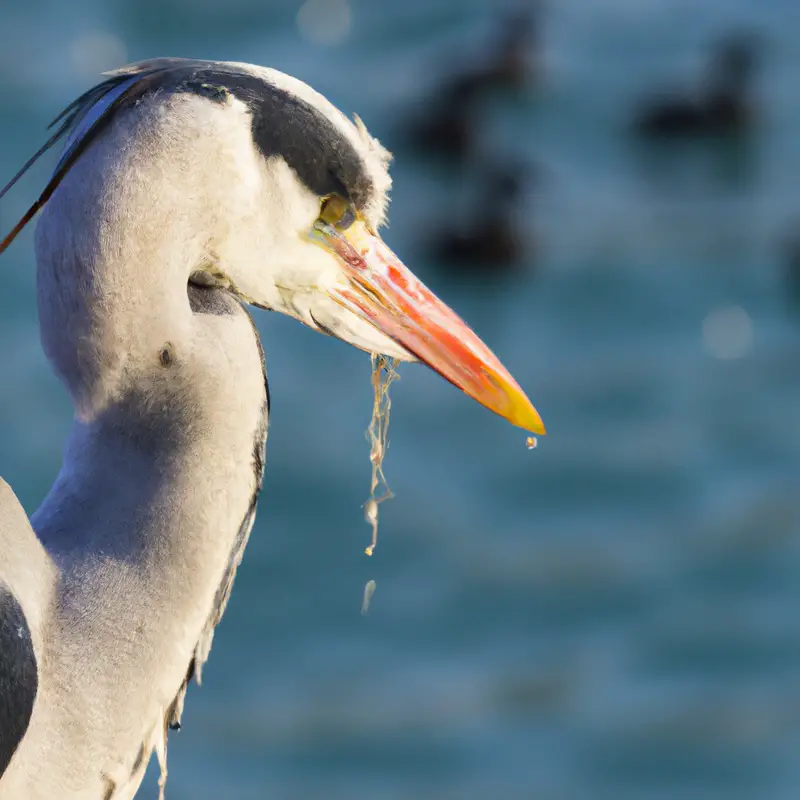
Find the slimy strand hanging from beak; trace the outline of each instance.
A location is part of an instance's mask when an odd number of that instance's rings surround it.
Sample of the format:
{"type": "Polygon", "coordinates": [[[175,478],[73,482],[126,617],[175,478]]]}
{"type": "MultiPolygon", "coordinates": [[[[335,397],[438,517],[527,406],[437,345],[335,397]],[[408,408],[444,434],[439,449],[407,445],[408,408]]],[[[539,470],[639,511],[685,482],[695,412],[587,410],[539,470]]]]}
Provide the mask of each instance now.
{"type": "Polygon", "coordinates": [[[371,556],[377,544],[378,522],[378,507],[380,503],[393,497],[383,472],[382,464],[388,444],[388,432],[391,404],[389,389],[392,382],[399,377],[396,369],[397,361],[380,355],[372,354],[371,358],[372,370],[372,382],[374,395],[371,421],[367,431],[367,437],[370,444],[370,459],[372,470],[369,499],[364,505],[366,521],[372,526],[372,541],[365,550],[366,555],[371,556]],[[382,489],[381,493],[375,496],[378,489],[382,489]]]}

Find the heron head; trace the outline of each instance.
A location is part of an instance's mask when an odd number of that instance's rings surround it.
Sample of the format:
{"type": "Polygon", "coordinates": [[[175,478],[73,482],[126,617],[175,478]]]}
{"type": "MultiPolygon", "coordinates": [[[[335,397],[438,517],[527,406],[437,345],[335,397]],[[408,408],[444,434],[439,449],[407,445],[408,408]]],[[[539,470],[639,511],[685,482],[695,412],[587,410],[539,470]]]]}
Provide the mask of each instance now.
{"type": "MultiPolygon", "coordinates": [[[[27,221],[46,203],[64,176],[101,133],[123,116],[143,158],[121,170],[120,196],[128,196],[127,181],[160,180],[159,191],[174,203],[173,224],[163,228],[156,213],[151,238],[168,239],[192,266],[190,282],[222,286],[253,305],[290,315],[307,325],[364,350],[404,360],[420,360],[483,405],[520,427],[544,434],[543,423],[530,401],[499,360],[468,326],[400,261],[379,235],[388,205],[390,155],[356,117],[353,121],[304,83],[277,71],[245,64],[177,59],[158,59],[122,68],[78,99],[62,115],[62,126],[27,166],[63,135],[70,134],[53,178],[41,197],[0,246],[0,253],[27,221]],[[203,253],[184,248],[180,225],[193,225],[189,238],[203,253]]],[[[119,160],[137,149],[126,145],[119,160]]]]}
{"type": "Polygon", "coordinates": [[[257,81],[246,92],[233,86],[229,90],[248,107],[250,133],[258,159],[257,203],[260,229],[258,250],[264,261],[246,271],[235,271],[242,259],[222,258],[235,272],[231,277],[242,296],[254,304],[292,316],[307,325],[364,350],[404,360],[420,360],[476,400],[518,426],[537,433],[545,433],[543,423],[530,401],[500,361],[462,319],[431,291],[402,262],[382,239],[379,230],[385,221],[391,182],[388,171],[390,156],[359,119],[350,120],[324,98],[299,81],[272,70],[254,72],[257,81]]]}

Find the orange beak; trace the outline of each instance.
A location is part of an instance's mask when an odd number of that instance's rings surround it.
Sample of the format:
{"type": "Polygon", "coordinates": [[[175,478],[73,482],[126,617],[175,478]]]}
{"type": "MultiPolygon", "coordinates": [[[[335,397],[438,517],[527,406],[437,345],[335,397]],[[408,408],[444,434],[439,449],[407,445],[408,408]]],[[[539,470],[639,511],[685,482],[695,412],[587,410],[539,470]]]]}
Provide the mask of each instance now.
{"type": "Polygon", "coordinates": [[[311,239],[337,255],[343,267],[346,280],[327,291],[331,298],[353,314],[366,321],[474,399],[513,424],[536,434],[546,434],[544,424],[531,402],[501,362],[456,313],[432,293],[362,221],[358,220],[345,230],[340,230],[319,219],[311,232],[311,239]]]}

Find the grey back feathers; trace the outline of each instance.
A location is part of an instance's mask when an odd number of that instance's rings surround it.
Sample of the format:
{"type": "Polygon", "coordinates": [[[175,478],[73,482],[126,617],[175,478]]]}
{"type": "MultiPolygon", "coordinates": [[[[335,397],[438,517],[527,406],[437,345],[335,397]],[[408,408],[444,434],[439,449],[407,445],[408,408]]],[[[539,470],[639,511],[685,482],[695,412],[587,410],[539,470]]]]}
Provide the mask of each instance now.
{"type": "Polygon", "coordinates": [[[29,729],[40,691],[39,669],[42,649],[42,629],[49,610],[56,573],[51,560],[32,530],[25,513],[10,487],[0,478],[0,798],[6,799],[4,779],[29,729]]]}

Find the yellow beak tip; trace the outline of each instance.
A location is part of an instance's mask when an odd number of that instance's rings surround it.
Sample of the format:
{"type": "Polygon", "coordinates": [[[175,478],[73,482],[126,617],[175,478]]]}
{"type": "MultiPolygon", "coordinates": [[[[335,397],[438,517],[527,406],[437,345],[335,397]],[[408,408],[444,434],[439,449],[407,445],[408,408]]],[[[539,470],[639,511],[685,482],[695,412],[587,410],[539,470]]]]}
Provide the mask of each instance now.
{"type": "Polygon", "coordinates": [[[503,416],[514,425],[537,435],[546,435],[546,428],[539,414],[526,397],[522,402],[516,403],[509,414],[503,416]]]}
{"type": "Polygon", "coordinates": [[[546,428],[538,413],[534,412],[534,414],[530,419],[520,426],[521,427],[537,435],[546,435],[546,428]]]}

